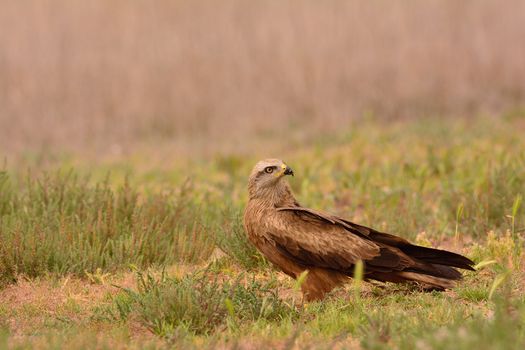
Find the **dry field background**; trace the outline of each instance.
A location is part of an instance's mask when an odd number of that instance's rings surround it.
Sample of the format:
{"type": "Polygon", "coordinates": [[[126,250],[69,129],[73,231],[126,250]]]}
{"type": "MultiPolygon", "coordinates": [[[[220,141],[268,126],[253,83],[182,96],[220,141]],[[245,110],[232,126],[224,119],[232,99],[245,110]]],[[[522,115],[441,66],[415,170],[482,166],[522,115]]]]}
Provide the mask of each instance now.
{"type": "Polygon", "coordinates": [[[210,348],[254,349],[266,346],[282,349],[525,349],[525,137],[525,1],[423,1],[205,0],[112,1],[0,0],[0,349],[130,349],[210,348]],[[338,214],[356,222],[400,235],[421,244],[457,251],[475,260],[478,271],[468,272],[456,289],[441,293],[422,293],[417,287],[351,282],[320,303],[302,304],[296,283],[271,267],[246,240],[241,218],[247,198],[246,177],[256,160],[268,156],[284,158],[295,170],[292,187],[302,205],[338,214]]]}
{"type": "Polygon", "coordinates": [[[244,152],[254,149],[253,139],[279,138],[283,136],[307,139],[309,135],[336,130],[347,126],[350,121],[372,115],[382,119],[457,116],[522,114],[525,94],[525,3],[519,0],[497,1],[476,0],[393,1],[244,1],[240,0],[154,1],[87,1],[33,0],[17,1],[1,0],[0,6],[0,151],[8,154],[39,150],[114,152],[125,152],[138,145],[169,143],[171,148],[185,153],[244,152]],[[236,146],[244,141],[242,151],[236,146]]]}

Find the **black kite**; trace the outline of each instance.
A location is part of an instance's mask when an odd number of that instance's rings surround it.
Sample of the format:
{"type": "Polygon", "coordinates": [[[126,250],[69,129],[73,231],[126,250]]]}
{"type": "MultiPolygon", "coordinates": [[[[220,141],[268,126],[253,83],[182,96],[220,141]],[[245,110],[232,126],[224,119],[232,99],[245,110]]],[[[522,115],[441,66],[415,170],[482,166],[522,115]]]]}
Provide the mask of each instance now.
{"type": "Polygon", "coordinates": [[[455,268],[471,270],[474,263],[466,257],[447,251],[414,245],[402,238],[353,223],[342,218],[303,207],[296,201],[286,180],[284,175],[293,175],[293,171],[282,161],[277,159],[267,159],[257,163],[249,178],[249,199],[244,216],[244,226],[250,240],[267,259],[291,277],[297,278],[306,270],[309,271],[301,287],[306,301],[321,299],[335,287],[346,282],[353,275],[356,262],[362,260],[364,267],[364,278],[386,282],[418,282],[427,289],[442,290],[453,287],[462,276],[455,268]]]}

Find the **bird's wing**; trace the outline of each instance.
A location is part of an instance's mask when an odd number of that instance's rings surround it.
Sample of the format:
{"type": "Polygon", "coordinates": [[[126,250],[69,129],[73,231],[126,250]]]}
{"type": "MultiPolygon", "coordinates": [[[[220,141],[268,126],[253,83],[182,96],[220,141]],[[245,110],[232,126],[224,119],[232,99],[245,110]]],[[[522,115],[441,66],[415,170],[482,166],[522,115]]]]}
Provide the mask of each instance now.
{"type": "Polygon", "coordinates": [[[469,270],[473,270],[472,265],[475,265],[470,259],[455,253],[443,250],[414,245],[405,239],[394,235],[378,231],[368,227],[356,224],[345,219],[326,213],[297,206],[299,207],[283,207],[276,209],[279,211],[286,211],[295,213],[301,216],[308,216],[345,229],[349,233],[360,236],[365,239],[370,240],[382,247],[386,248],[397,253],[401,252],[412,259],[419,259],[427,263],[445,265],[469,270]]]}
{"type": "Polygon", "coordinates": [[[385,271],[400,270],[413,263],[410,258],[397,249],[383,245],[366,238],[364,234],[350,234],[344,223],[338,218],[301,207],[279,208],[274,216],[264,223],[265,235],[274,243],[276,248],[283,254],[298,263],[307,266],[320,267],[349,272],[358,260],[363,260],[369,268],[385,271]]]}

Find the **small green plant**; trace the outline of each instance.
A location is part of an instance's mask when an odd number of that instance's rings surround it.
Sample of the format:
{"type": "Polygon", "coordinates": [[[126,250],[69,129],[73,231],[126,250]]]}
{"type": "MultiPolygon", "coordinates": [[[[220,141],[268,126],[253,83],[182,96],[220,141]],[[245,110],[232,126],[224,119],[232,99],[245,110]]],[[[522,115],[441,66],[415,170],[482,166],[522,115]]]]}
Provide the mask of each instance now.
{"type": "Polygon", "coordinates": [[[455,233],[455,237],[456,245],[459,240],[459,228],[460,220],[462,219],[463,211],[464,207],[462,202],[458,207],[456,213],[456,218],[455,233]]]}
{"type": "Polygon", "coordinates": [[[516,227],[516,222],[518,215],[519,210],[522,202],[522,195],[518,194],[516,197],[512,207],[511,224],[511,232],[513,239],[515,243],[515,248],[514,255],[517,256],[521,255],[522,246],[516,227]]]}
{"type": "Polygon", "coordinates": [[[102,269],[98,268],[92,273],[85,271],[85,274],[89,281],[94,284],[101,284],[103,285],[107,283],[107,278],[112,274],[108,273],[103,273],[102,269]]]}
{"type": "Polygon", "coordinates": [[[235,327],[243,322],[255,322],[259,320],[278,321],[296,315],[297,311],[280,300],[273,284],[265,284],[241,275],[233,281],[228,280],[220,281],[216,275],[204,270],[181,278],[169,277],[164,273],[157,277],[150,273],[137,272],[138,290],[123,289],[114,299],[113,306],[106,311],[114,318],[126,319],[134,313],[146,327],[156,334],[163,336],[170,336],[176,331],[181,329],[192,334],[206,334],[226,326],[235,327]]]}
{"type": "Polygon", "coordinates": [[[361,286],[363,281],[364,273],[364,266],[362,260],[358,260],[355,265],[354,270],[353,282],[354,286],[354,298],[358,301],[359,301],[361,292],[361,286]]]}

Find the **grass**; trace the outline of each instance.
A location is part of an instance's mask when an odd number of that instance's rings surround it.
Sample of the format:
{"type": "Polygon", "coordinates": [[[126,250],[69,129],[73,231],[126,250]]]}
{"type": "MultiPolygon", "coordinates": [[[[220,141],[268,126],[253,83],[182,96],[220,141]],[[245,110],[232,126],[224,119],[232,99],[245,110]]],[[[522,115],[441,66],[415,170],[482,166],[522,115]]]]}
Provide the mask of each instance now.
{"type": "Polygon", "coordinates": [[[290,348],[446,349],[518,349],[525,345],[525,268],[523,251],[525,215],[522,199],[525,194],[525,146],[523,124],[515,120],[494,124],[482,118],[472,125],[459,121],[442,123],[406,122],[381,125],[372,121],[327,137],[316,138],[305,146],[282,154],[297,174],[290,182],[301,204],[334,212],[355,221],[410,238],[423,245],[432,245],[464,253],[478,263],[479,271],[466,273],[458,288],[442,293],[423,293],[409,286],[355,283],[334,291],[325,301],[303,305],[296,283],[272,268],[246,240],[242,226],[242,209],[246,201],[246,177],[257,157],[220,155],[204,159],[179,159],[171,163],[158,154],[106,161],[58,160],[44,168],[34,166],[30,173],[23,169],[27,164],[5,167],[0,176],[0,346],[20,348],[216,348],[250,348],[262,346],[290,348]]]}
{"type": "Polygon", "coordinates": [[[3,194],[0,200],[0,282],[14,282],[19,274],[34,277],[51,273],[60,275],[69,274],[83,275],[92,273],[98,270],[111,271],[124,268],[131,264],[141,267],[155,265],[172,264],[176,262],[198,262],[208,257],[213,249],[213,242],[204,232],[205,222],[196,219],[204,212],[199,209],[198,199],[191,197],[187,185],[179,190],[143,197],[126,182],[115,190],[110,187],[107,180],[94,185],[70,172],[44,175],[39,178],[26,177],[21,184],[15,184],[4,171],[0,177],[0,190],[3,194]]]}
{"type": "Polygon", "coordinates": [[[234,330],[243,323],[279,321],[289,318],[293,319],[296,314],[295,308],[279,299],[276,281],[266,281],[262,283],[253,277],[248,278],[242,274],[230,280],[219,280],[221,275],[212,270],[205,270],[179,278],[170,278],[162,273],[160,277],[138,272],[137,276],[138,284],[138,291],[126,289],[115,297],[113,306],[106,311],[110,318],[126,320],[136,314],[143,325],[157,335],[164,337],[171,337],[182,332],[190,334],[208,334],[219,329],[230,328],[234,330]]]}
{"type": "Polygon", "coordinates": [[[264,258],[246,238],[242,222],[242,212],[240,208],[233,207],[233,204],[224,214],[224,223],[217,225],[216,238],[216,243],[218,248],[227,255],[237,262],[237,264],[248,270],[259,269],[264,267],[268,268],[270,265],[264,258]]]}

